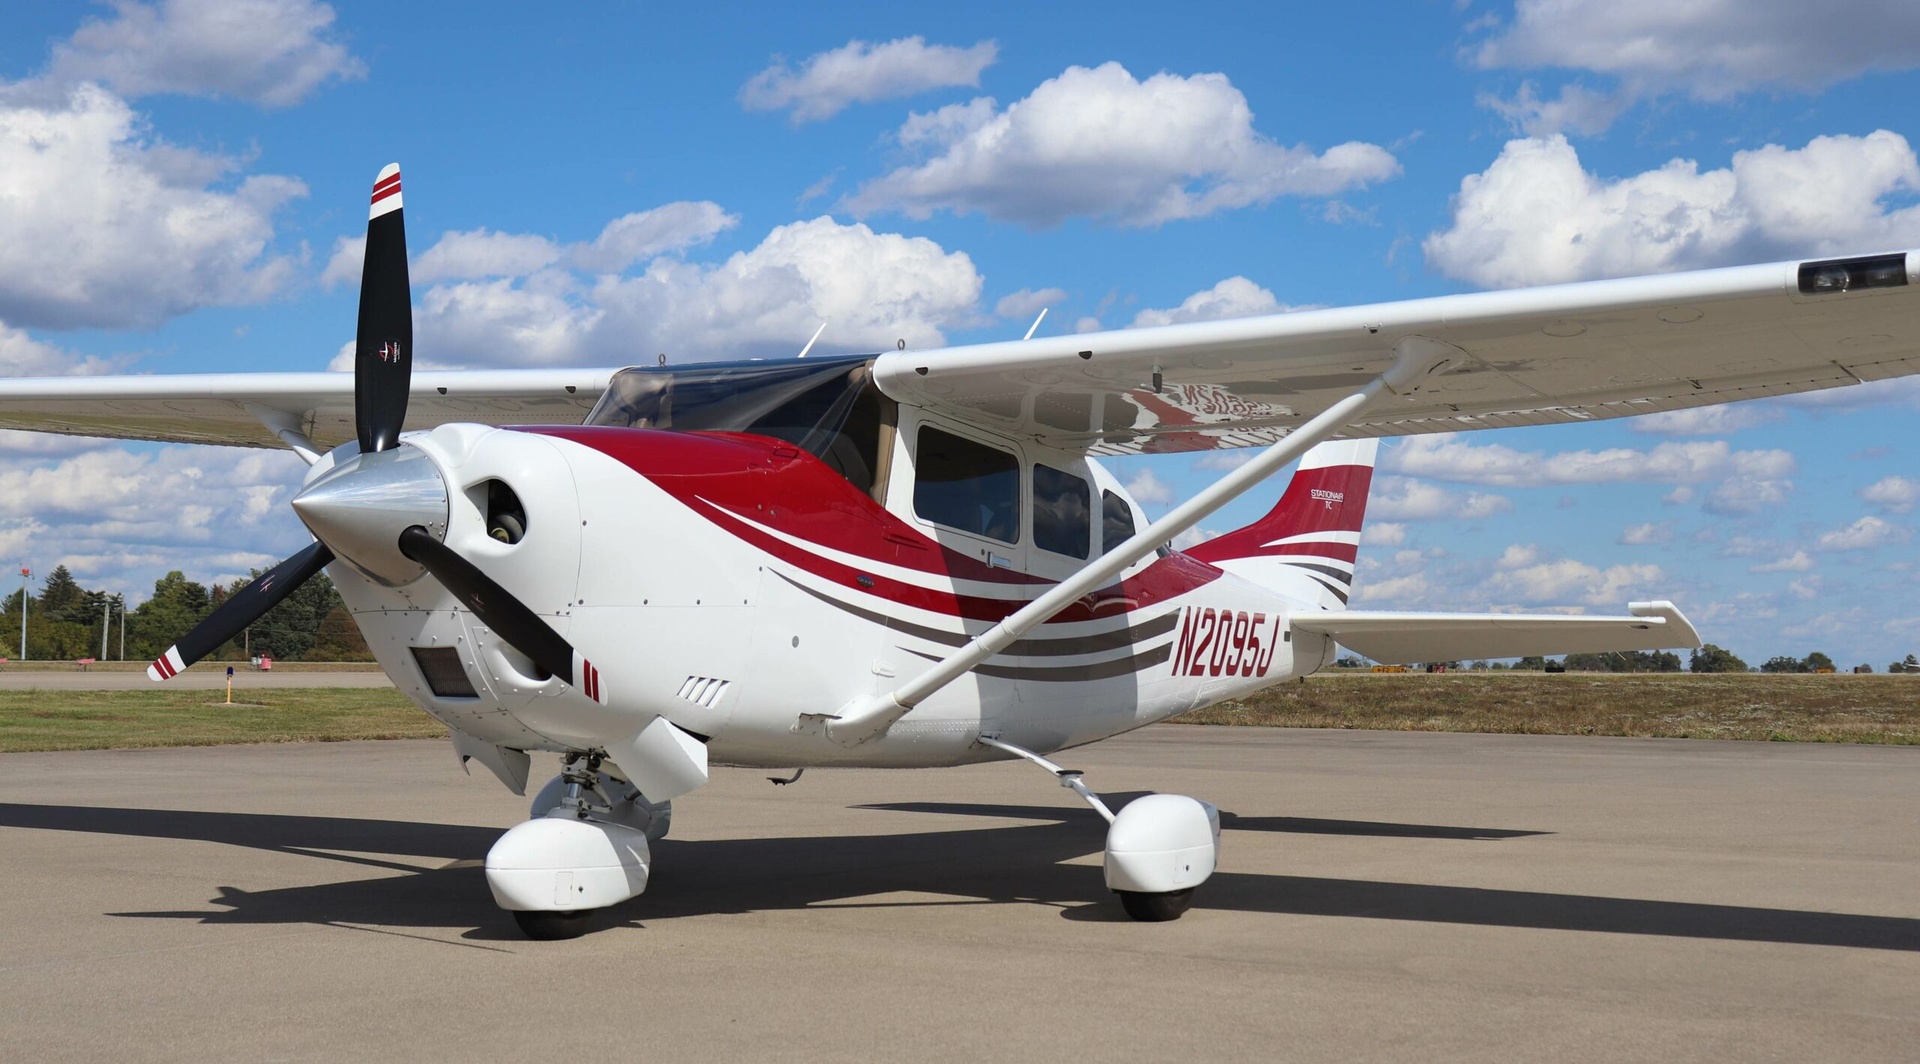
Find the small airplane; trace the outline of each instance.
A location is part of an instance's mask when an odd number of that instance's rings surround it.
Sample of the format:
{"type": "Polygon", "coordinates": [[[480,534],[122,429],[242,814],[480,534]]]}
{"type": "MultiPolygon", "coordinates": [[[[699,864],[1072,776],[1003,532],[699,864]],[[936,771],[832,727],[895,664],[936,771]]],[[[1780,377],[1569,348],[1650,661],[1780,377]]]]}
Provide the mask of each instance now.
{"type": "Polygon", "coordinates": [[[372,188],[353,372],[92,377],[0,381],[0,427],[141,440],[290,447],[311,465],[292,505],[315,541],[232,596],[150,666],[163,681],[209,654],[324,567],[395,685],[448,728],[461,765],[476,761],[524,796],[534,750],[560,753],[563,766],[485,859],[491,894],[536,939],[580,935],[591,913],[641,894],[674,800],[700,787],[713,766],[926,768],[1021,757],[1053,775],[1107,821],[1104,881],[1137,920],[1177,919],[1219,860],[1218,811],[1190,796],[1145,795],[1116,810],[1052,755],[1327,667],[1340,644],[1384,663],[1693,647],[1700,637],[1672,602],[1634,602],[1619,616],[1387,612],[1347,609],[1378,437],[1589,421],[1841,386],[1920,372],[1916,264],[1903,252],[1451,296],[1233,320],[872,355],[596,369],[416,373],[399,166],[387,166],[372,188]],[[1152,522],[1097,456],[1261,446],[1263,452],[1152,522]],[[1174,538],[1297,459],[1300,465],[1273,509],[1253,524],[1181,551],[1174,538]]]}

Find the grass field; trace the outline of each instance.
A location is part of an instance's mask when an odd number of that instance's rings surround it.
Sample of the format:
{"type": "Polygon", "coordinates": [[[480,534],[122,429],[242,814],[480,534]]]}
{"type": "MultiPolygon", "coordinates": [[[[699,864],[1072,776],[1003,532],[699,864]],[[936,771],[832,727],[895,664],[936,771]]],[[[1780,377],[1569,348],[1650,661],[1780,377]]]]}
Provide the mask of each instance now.
{"type": "Polygon", "coordinates": [[[224,693],[206,690],[71,691],[0,690],[0,752],[367,739],[445,737],[446,729],[393,690],[376,688],[287,688],[251,692],[243,697],[254,704],[219,705],[224,693]]]}
{"type": "Polygon", "coordinates": [[[1378,674],[1333,672],[1267,689],[1246,700],[1224,703],[1179,718],[1191,724],[1661,737],[1899,744],[1920,744],[1920,675],[1616,674],[1498,672],[1378,674]]]}
{"type": "MultiPolygon", "coordinates": [[[[1388,674],[1333,672],[1269,689],[1248,700],[1225,703],[1179,718],[1187,724],[1665,737],[1898,744],[1920,744],[1920,676],[1688,674],[1619,675],[1514,673],[1388,674]]],[[[254,691],[245,696],[252,705],[219,706],[220,692],[187,690],[87,691],[0,691],[0,752],[445,736],[446,730],[392,689],[292,688],[254,691]]]]}

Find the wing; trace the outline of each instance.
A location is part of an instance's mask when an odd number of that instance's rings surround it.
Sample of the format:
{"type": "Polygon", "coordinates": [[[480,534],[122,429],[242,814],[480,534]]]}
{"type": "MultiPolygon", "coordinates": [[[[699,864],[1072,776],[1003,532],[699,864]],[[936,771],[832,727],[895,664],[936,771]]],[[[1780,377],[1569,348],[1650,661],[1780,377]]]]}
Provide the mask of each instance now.
{"type": "Polygon", "coordinates": [[[1629,616],[1411,613],[1339,610],[1295,615],[1289,620],[1295,630],[1329,636],[1348,649],[1385,664],[1700,647],[1701,641],[1693,626],[1670,601],[1629,603],[1629,616]]]}
{"type": "MultiPolygon", "coordinates": [[[[271,419],[296,427],[325,450],[355,438],[354,379],[351,373],[249,373],[13,379],[0,381],[0,428],[153,441],[271,447],[283,446],[267,423],[271,419]]],[[[413,375],[404,429],[423,429],[458,420],[504,425],[579,423],[597,401],[615,370],[598,369],[419,372],[413,375]]]]}
{"type": "Polygon", "coordinates": [[[1101,454],[1201,450],[1271,443],[1388,367],[1396,341],[1421,335],[1457,346],[1466,356],[1411,397],[1370,410],[1342,435],[1378,436],[1595,420],[1821,389],[1920,373],[1920,290],[1905,252],[1840,260],[1783,263],[1423,299],[1395,303],[882,355],[874,378],[890,397],[1061,448],[1101,454]]]}

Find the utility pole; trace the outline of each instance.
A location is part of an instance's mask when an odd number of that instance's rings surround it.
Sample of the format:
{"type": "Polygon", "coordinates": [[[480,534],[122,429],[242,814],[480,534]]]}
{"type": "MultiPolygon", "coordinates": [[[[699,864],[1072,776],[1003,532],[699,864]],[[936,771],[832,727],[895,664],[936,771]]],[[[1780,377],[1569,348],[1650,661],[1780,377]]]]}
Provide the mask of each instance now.
{"type": "Polygon", "coordinates": [[[108,660],[108,639],[111,626],[111,598],[103,600],[103,624],[101,648],[99,658],[102,662],[108,660]]]}
{"type": "Polygon", "coordinates": [[[126,620],[127,622],[126,609],[124,597],[120,597],[119,605],[122,616],[122,623],[120,627],[119,654],[119,660],[125,661],[126,620]]]}
{"type": "Polygon", "coordinates": [[[26,640],[27,636],[27,610],[28,602],[27,581],[31,574],[29,568],[23,566],[20,571],[22,579],[21,602],[21,629],[20,660],[27,660],[26,640]]]}

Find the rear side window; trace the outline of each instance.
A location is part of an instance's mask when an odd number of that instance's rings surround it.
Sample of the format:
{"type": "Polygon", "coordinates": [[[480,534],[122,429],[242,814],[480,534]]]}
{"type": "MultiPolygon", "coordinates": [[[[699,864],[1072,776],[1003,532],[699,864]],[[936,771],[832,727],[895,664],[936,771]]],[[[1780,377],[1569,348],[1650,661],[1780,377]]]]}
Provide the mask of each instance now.
{"type": "Polygon", "coordinates": [[[1091,487],[1080,477],[1037,462],[1033,468],[1033,486],[1034,506],[1033,525],[1034,545],[1041,549],[1084,560],[1088,555],[1091,532],[1091,487]]]}
{"type": "Polygon", "coordinates": [[[1016,542],[1020,523],[1018,459],[1011,453],[930,427],[920,429],[916,454],[914,500],[915,513],[927,521],[1007,543],[1016,542]]]}
{"type": "Polygon", "coordinates": [[[1115,492],[1108,490],[1102,492],[1102,532],[1101,553],[1104,555],[1135,534],[1134,517],[1130,506],[1115,492]]]}

